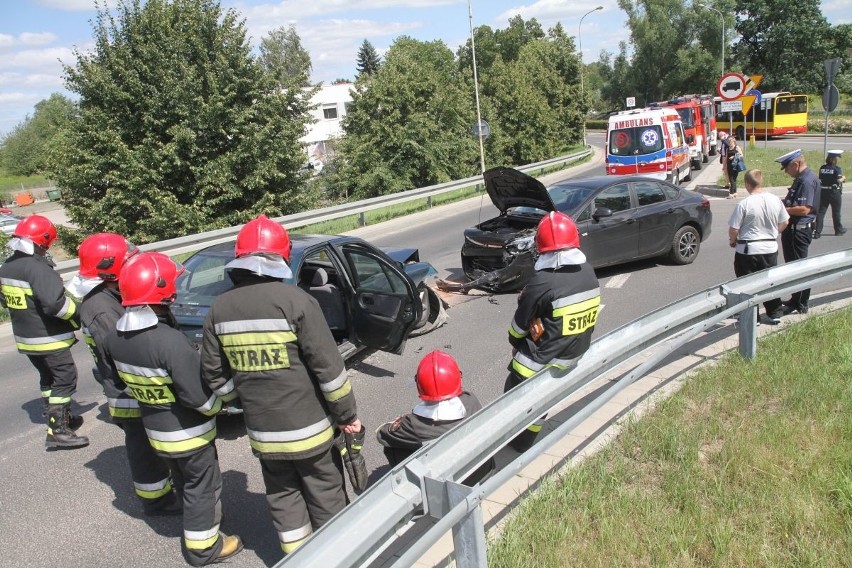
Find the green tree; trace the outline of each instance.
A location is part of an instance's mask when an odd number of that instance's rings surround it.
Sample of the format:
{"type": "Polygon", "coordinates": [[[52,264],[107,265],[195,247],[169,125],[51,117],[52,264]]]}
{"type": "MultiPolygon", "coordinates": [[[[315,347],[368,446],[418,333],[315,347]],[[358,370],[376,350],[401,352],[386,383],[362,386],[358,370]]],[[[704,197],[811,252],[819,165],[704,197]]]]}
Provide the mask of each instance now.
{"type": "Polygon", "coordinates": [[[495,39],[502,57],[505,62],[516,61],[520,56],[522,48],[530,42],[544,38],[545,34],[541,26],[535,18],[525,21],[520,15],[516,15],[509,20],[509,26],[504,29],[495,30],[495,39]]]}
{"type": "Polygon", "coordinates": [[[78,118],[62,134],[51,155],[52,176],[64,191],[68,214],[84,233],[114,230],[138,242],[148,242],[239,224],[261,212],[274,216],[301,211],[312,204],[298,169],[306,158],[298,139],[304,134],[308,107],[301,89],[282,89],[251,54],[244,25],[233,10],[224,11],[212,0],[122,0],[112,15],[103,7],[94,25],[94,51],[78,54],[75,67],[65,66],[66,87],[80,97],[78,118]]]}
{"type": "Polygon", "coordinates": [[[358,73],[358,78],[362,75],[371,75],[377,71],[380,65],[380,59],[373,45],[366,39],[364,39],[357,55],[357,64],[356,68],[358,73]]]}
{"type": "Polygon", "coordinates": [[[468,93],[472,91],[466,78],[461,76],[451,51],[441,41],[423,42],[401,35],[390,47],[381,66],[367,82],[363,77],[357,81],[352,102],[342,123],[347,136],[341,140],[336,179],[338,186],[332,189],[337,194],[363,198],[391,193],[466,177],[476,172],[477,150],[469,129],[474,120],[473,106],[469,104],[468,93]]]}
{"type": "Polygon", "coordinates": [[[37,103],[32,117],[27,117],[12,130],[3,140],[2,166],[10,173],[17,175],[32,175],[44,172],[47,162],[49,146],[58,133],[72,121],[76,112],[76,104],[68,98],[58,93],[53,93],[50,97],[37,103]]]}
{"type": "Polygon", "coordinates": [[[819,0],[767,0],[763,2],[736,0],[736,30],[739,38],[732,48],[737,61],[745,73],[764,75],[759,89],[767,91],[788,91],[800,93],[818,92],[825,84],[823,60],[842,55],[833,52],[836,41],[836,35],[822,14],[819,0]]]}
{"type": "Polygon", "coordinates": [[[283,88],[294,86],[305,87],[310,86],[310,76],[312,69],[312,62],[309,54],[301,44],[301,40],[294,25],[287,27],[281,27],[270,31],[268,35],[261,39],[260,50],[260,59],[267,73],[275,77],[279,86],[283,88]]]}

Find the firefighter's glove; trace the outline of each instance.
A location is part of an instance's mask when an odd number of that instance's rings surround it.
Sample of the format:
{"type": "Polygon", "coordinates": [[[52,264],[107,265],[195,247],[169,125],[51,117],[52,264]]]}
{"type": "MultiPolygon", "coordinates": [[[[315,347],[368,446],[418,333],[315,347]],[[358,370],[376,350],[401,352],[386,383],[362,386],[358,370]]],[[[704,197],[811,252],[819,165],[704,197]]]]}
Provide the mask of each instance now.
{"type": "Polygon", "coordinates": [[[368,478],[368,473],[364,457],[361,452],[366,432],[366,428],[362,425],[360,431],[354,434],[350,434],[342,432],[336,437],[335,444],[340,452],[349,479],[355,491],[359,493],[366,489],[368,478]]]}

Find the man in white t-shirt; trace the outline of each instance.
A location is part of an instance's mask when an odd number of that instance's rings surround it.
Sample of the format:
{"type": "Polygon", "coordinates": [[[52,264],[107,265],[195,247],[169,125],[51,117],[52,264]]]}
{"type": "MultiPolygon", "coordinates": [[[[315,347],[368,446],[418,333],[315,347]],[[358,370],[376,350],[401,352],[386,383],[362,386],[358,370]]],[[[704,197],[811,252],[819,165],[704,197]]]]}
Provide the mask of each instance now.
{"type": "MultiPolygon", "coordinates": [[[[778,197],[763,190],[763,176],[761,170],[753,169],[745,172],[744,181],[749,196],[737,204],[729,220],[729,245],[735,249],[734,269],[737,278],[777,265],[778,247],[778,237],[788,224],[789,216],[782,200],[778,197]]],[[[783,307],[779,297],[764,303],[766,314],[771,324],[780,324],[783,307]]]]}

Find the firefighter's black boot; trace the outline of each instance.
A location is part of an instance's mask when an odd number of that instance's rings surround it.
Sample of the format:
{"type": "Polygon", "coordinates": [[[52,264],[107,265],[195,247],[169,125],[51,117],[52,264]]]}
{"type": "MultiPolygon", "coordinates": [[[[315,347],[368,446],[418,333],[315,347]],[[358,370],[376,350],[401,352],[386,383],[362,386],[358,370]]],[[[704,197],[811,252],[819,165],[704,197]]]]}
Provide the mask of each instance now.
{"type": "Polygon", "coordinates": [[[81,436],[77,436],[68,426],[68,417],[70,413],[67,408],[68,405],[50,405],[48,409],[48,426],[45,444],[48,447],[62,447],[75,448],[87,446],[89,442],[88,438],[81,436]]]}
{"type": "Polygon", "coordinates": [[[71,430],[76,430],[81,427],[84,421],[83,417],[78,415],[76,416],[72,414],[70,409],[70,405],[64,405],[65,411],[67,415],[66,422],[71,430]]]}

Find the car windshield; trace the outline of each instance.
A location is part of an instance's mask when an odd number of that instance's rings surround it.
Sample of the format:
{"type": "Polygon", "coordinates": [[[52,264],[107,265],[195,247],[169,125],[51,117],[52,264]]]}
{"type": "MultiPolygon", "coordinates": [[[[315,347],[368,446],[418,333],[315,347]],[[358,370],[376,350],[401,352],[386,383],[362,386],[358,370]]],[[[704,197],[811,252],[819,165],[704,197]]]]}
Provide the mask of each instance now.
{"type": "Polygon", "coordinates": [[[187,259],[184,263],[185,271],[178,279],[176,285],[178,294],[176,302],[182,304],[211,306],[215,297],[233,287],[233,283],[226,274],[225,265],[233,259],[233,253],[224,250],[220,253],[212,252],[200,252],[187,259]]]}
{"type": "Polygon", "coordinates": [[[682,122],[684,128],[692,128],[695,126],[693,118],[693,110],[690,106],[685,108],[678,108],[677,111],[681,118],[682,122]]]}
{"type": "Polygon", "coordinates": [[[609,153],[616,156],[629,156],[644,155],[653,153],[663,149],[663,133],[660,125],[647,125],[649,126],[631,127],[611,130],[609,134],[609,153]]]}
{"type": "Polygon", "coordinates": [[[557,184],[549,187],[547,190],[557,210],[565,212],[573,216],[581,205],[587,201],[596,190],[596,188],[570,183],[568,184],[557,184]]]}

